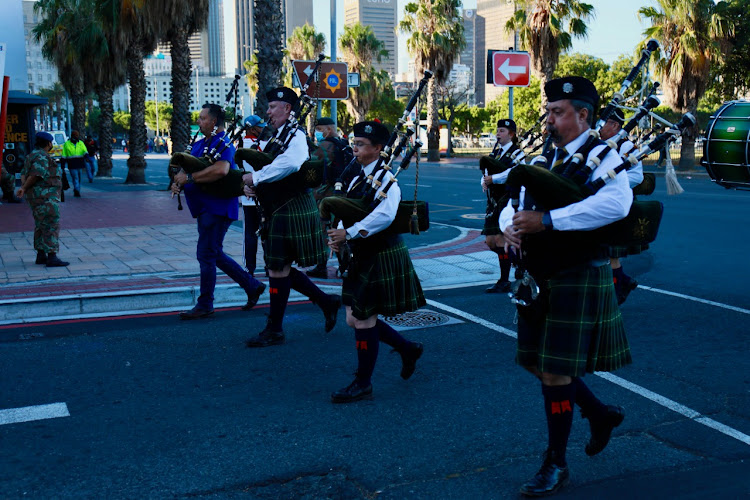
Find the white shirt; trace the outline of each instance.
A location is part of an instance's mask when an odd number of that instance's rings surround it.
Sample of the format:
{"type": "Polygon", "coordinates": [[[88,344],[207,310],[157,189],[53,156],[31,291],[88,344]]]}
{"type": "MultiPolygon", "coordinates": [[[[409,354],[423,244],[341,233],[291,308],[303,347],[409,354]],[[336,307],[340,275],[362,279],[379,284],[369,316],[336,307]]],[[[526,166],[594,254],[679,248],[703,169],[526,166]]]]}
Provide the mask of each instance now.
{"type": "MultiPolygon", "coordinates": [[[[401,198],[401,190],[395,178],[393,183],[387,192],[387,197],[382,201],[378,205],[372,212],[363,219],[345,230],[352,239],[364,237],[359,232],[363,230],[367,232],[367,236],[371,236],[389,227],[395,218],[401,198]]],[[[376,194],[375,200],[378,196],[388,184],[389,179],[393,178],[392,172],[381,169],[374,178],[382,183],[376,194]]],[[[365,177],[369,176],[374,170],[377,160],[375,160],[364,167],[362,171],[365,177]]],[[[357,175],[350,183],[347,191],[351,190],[355,183],[362,178],[357,175]]],[[[340,222],[339,227],[344,227],[340,222]]]]}
{"type": "MultiPolygon", "coordinates": [[[[643,182],[644,177],[643,174],[643,166],[641,160],[638,163],[627,168],[627,175],[631,189],[643,182]]],[[[622,158],[627,153],[635,154],[637,150],[634,145],[630,140],[625,140],[619,149],[619,153],[622,158]]]]}
{"type": "MultiPolygon", "coordinates": [[[[256,199],[253,197],[249,197],[245,195],[240,196],[240,201],[242,206],[256,206],[256,199]]],[[[250,148],[258,142],[256,138],[252,138],[247,136],[243,138],[243,148],[250,148]]]]}
{"type": "MultiPolygon", "coordinates": [[[[607,183],[596,193],[576,203],[550,211],[551,218],[554,230],[568,231],[575,230],[593,230],[621,219],[628,215],[632,201],[632,193],[625,172],[620,172],[614,179],[607,183]]],[[[588,179],[590,180],[602,177],[609,171],[620,165],[622,161],[616,152],[610,151],[588,179]]],[[[585,142],[588,136],[588,129],[562,149],[565,153],[565,159],[575,153],[585,142]]],[[[500,214],[499,223],[502,230],[511,225],[514,210],[510,201],[500,214]]],[[[587,159],[597,155],[605,145],[594,147],[587,159]]],[[[522,195],[520,208],[524,208],[522,195]]]]}
{"type": "MultiPolygon", "coordinates": [[[[261,183],[278,181],[300,170],[301,165],[309,158],[309,152],[306,137],[303,131],[298,129],[292,138],[287,150],[280,154],[269,164],[265,166],[260,170],[253,173],[253,184],[256,186],[261,183]]],[[[260,141],[261,150],[265,150],[269,141],[260,141]]],[[[283,129],[283,127],[275,133],[277,138],[283,129]]]]}
{"type": "MultiPolygon", "coordinates": [[[[506,170],[500,173],[492,175],[492,184],[504,184],[511,169],[506,169],[506,170]]],[[[500,159],[507,153],[513,143],[511,141],[501,147],[499,152],[496,158],[500,159]]],[[[518,162],[522,162],[524,158],[524,154],[520,154],[522,155],[515,160],[518,162]]],[[[484,181],[484,175],[480,181],[481,186],[485,188],[484,181]]]]}

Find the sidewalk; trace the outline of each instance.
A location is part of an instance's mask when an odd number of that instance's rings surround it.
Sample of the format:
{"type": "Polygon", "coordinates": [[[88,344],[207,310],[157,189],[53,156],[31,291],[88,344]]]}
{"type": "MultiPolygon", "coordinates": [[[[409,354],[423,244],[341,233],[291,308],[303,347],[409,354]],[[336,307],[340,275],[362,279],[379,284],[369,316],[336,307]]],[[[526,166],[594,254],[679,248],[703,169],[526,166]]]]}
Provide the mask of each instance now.
{"type": "MultiPolygon", "coordinates": [[[[110,191],[99,188],[106,182],[98,179],[92,184],[85,184],[82,198],[71,198],[61,205],[60,257],[71,263],[67,268],[50,268],[34,264],[36,254],[33,248],[33,219],[26,203],[0,206],[0,325],[45,321],[60,319],[185,310],[195,305],[199,290],[199,268],[195,255],[198,230],[188,210],[178,211],[174,200],[164,191],[110,191]]],[[[479,230],[451,229],[455,237],[440,243],[411,249],[413,261],[424,288],[466,286],[495,283],[498,271],[496,255],[487,250],[479,230]]],[[[246,300],[245,292],[223,273],[218,272],[215,307],[231,307],[243,305],[246,300]]],[[[242,264],[242,226],[237,223],[232,225],[225,239],[225,252],[242,264]]],[[[340,292],[340,280],[335,277],[336,262],[334,258],[329,263],[329,279],[314,280],[327,292],[340,292]]],[[[258,254],[255,265],[258,275],[264,281],[262,255],[258,254]]],[[[259,302],[268,303],[267,292],[259,302]]],[[[302,299],[293,292],[292,300],[302,299]]]]}

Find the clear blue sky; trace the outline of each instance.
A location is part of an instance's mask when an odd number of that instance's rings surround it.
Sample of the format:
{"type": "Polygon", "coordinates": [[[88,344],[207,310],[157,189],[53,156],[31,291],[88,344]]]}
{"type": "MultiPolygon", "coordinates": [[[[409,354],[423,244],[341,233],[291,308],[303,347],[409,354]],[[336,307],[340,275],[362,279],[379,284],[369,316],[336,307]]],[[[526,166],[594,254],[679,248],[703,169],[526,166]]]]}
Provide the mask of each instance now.
{"type": "MultiPolygon", "coordinates": [[[[598,57],[610,64],[622,53],[632,54],[636,45],[643,37],[642,33],[646,26],[637,20],[637,9],[644,5],[654,4],[653,0],[586,0],[595,7],[596,18],[589,26],[589,36],[587,40],[575,40],[572,51],[588,54],[598,57]]],[[[232,73],[235,62],[235,40],[233,14],[234,0],[224,0],[225,35],[227,72],[232,73]]],[[[325,34],[330,41],[330,10],[331,0],[313,0],[314,20],[317,30],[325,34]]],[[[409,57],[405,47],[404,37],[399,38],[399,71],[406,71],[409,57]]],[[[343,31],[343,8],[344,0],[336,0],[337,8],[337,32],[343,31]]],[[[476,8],[476,0],[464,0],[464,8],[476,8]]],[[[401,14],[408,0],[391,0],[398,1],[398,9],[401,14]]]]}

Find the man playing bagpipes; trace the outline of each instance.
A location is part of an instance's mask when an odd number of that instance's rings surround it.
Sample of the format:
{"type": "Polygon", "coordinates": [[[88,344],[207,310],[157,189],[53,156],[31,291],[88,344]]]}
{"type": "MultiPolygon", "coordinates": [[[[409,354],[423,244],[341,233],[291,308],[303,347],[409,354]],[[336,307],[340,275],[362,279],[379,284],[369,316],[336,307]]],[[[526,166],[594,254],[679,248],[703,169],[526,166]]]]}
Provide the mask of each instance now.
{"type": "Polygon", "coordinates": [[[361,170],[348,185],[347,198],[362,198],[372,182],[379,187],[377,192],[386,194],[384,189],[388,184],[387,194],[367,216],[347,228],[341,222],[338,228],[328,230],[329,246],[337,253],[345,242],[350,246],[353,256],[343,283],[342,291],[347,323],[355,332],[358,367],[354,381],[349,386],[332,393],[332,403],[346,403],[372,397],[371,377],[376,363],[380,341],[390,346],[402,356],[401,378],[407,379],[413,374],[416,364],[424,349],[421,344],[408,341],[382,320],[377,315],[391,316],[415,310],[426,304],[419,280],[414,269],[406,246],[401,236],[387,230],[395,219],[402,193],[397,183],[387,183],[394,175],[384,169],[378,170],[370,184],[367,179],[376,167],[381,151],[388,142],[390,134],[385,126],[375,121],[366,121],[354,125],[353,151],[361,170]]]}
{"type": "Polygon", "coordinates": [[[272,161],[258,170],[244,174],[245,192],[248,196],[257,196],[263,215],[261,237],[265,242],[264,249],[265,261],[269,276],[270,308],[266,327],[257,335],[246,342],[247,347],[265,347],[284,343],[285,339],[282,327],[284,314],[291,289],[298,291],[320,307],[325,317],[325,331],[330,332],[334,328],[338,311],[341,304],[340,297],[324,293],[302,272],[290,266],[294,261],[303,268],[315,265],[327,251],[322,233],[317,205],[309,189],[302,184],[293,182],[293,177],[309,157],[307,139],[303,130],[296,127],[290,130],[292,111],[298,100],[297,94],[289,88],[281,87],[267,92],[268,108],[268,123],[278,131],[270,141],[261,141],[260,147],[265,153],[273,149],[274,140],[285,143],[285,147],[280,148],[272,161]]]}
{"type": "MultiPolygon", "coordinates": [[[[638,285],[637,281],[625,274],[619,259],[631,253],[635,253],[639,251],[623,247],[611,246],[609,254],[618,305],[624,303],[630,292],[635,289],[638,285]]],[[[600,136],[602,140],[606,140],[616,135],[621,129],[625,121],[622,111],[618,108],[616,108],[600,130],[600,136]]],[[[640,161],[635,165],[628,168],[627,173],[629,184],[632,189],[642,183],[644,179],[642,162],[640,161]]],[[[621,157],[626,154],[631,152],[635,152],[635,145],[625,137],[619,144],[619,153],[621,157]]]]}
{"type": "MultiPolygon", "coordinates": [[[[584,417],[589,419],[591,437],[584,450],[590,456],[601,452],[608,443],[612,430],[622,422],[624,414],[621,408],[602,404],[582,381],[583,374],[598,371],[611,371],[631,362],[631,354],[614,292],[611,269],[593,230],[624,218],[629,213],[632,197],[626,173],[621,172],[596,193],[580,201],[552,210],[545,210],[540,188],[534,191],[535,199],[529,199],[529,186],[521,196],[520,210],[515,213],[512,203],[501,211],[500,226],[504,232],[507,250],[512,250],[539,285],[540,293],[530,306],[518,306],[518,339],[516,362],[541,379],[548,430],[548,446],[542,466],[537,474],[519,490],[526,496],[540,496],[554,493],[566,483],[569,475],[565,455],[572,424],[574,404],[580,406],[584,417]]],[[[597,139],[587,142],[599,96],[593,84],[585,78],[567,77],[547,82],[544,89],[548,100],[547,128],[556,147],[554,161],[550,157],[553,172],[564,172],[567,167],[579,162],[572,157],[578,152],[586,164],[607,146],[597,139]],[[578,151],[585,144],[593,145],[589,151],[578,151]]],[[[619,155],[610,150],[587,178],[598,178],[621,163],[619,155]]],[[[506,182],[512,183],[512,173],[506,182]]]]}
{"type": "MultiPolygon", "coordinates": [[[[238,219],[239,212],[237,198],[222,198],[211,195],[200,189],[199,185],[213,182],[226,176],[230,169],[237,169],[234,160],[234,147],[230,145],[216,162],[202,170],[187,175],[182,169],[175,175],[171,188],[171,192],[178,195],[184,188],[186,200],[192,216],[197,219],[198,229],[197,257],[200,267],[200,293],[195,308],[179,314],[180,319],[188,320],[202,318],[213,314],[213,303],[217,267],[239,284],[247,294],[247,302],[242,309],[248,310],[254,307],[266,287],[223,252],[223,241],[231,222],[238,219]]],[[[200,112],[197,123],[204,138],[192,145],[190,155],[200,158],[209,150],[226,141],[224,126],[225,113],[220,106],[213,104],[204,104],[200,112]]]]}
{"type": "Polygon", "coordinates": [[[519,150],[516,132],[516,123],[510,119],[502,119],[497,122],[496,138],[497,142],[491,155],[480,160],[480,168],[484,166],[481,184],[487,195],[487,205],[484,226],[481,234],[485,235],[485,242],[491,251],[495,252],[498,256],[501,275],[499,280],[492,286],[486,289],[486,293],[505,293],[510,292],[511,287],[509,279],[511,266],[511,262],[504,248],[504,240],[498,224],[499,212],[507,205],[509,198],[504,182],[512,165],[522,160],[523,154],[517,159],[514,154],[519,150]]]}

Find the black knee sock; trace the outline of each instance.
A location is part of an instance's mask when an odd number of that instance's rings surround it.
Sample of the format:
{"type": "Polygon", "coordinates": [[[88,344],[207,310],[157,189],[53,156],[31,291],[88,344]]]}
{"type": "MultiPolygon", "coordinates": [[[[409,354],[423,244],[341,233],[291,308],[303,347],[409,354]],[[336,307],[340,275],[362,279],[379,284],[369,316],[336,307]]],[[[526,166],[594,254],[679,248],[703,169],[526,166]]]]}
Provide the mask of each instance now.
{"type": "Polygon", "coordinates": [[[376,326],[379,336],[379,340],[398,351],[410,345],[412,343],[407,340],[389,325],[378,318],[376,326]]]}
{"type": "Polygon", "coordinates": [[[554,460],[556,464],[563,467],[566,465],[565,454],[569,435],[572,427],[573,415],[573,406],[575,403],[576,387],[573,383],[562,386],[549,386],[543,385],[542,390],[548,427],[549,439],[549,449],[554,452],[554,460]]]}
{"type": "Polygon", "coordinates": [[[269,277],[269,291],[270,297],[269,320],[269,327],[274,331],[281,331],[282,329],[284,312],[287,305],[290,292],[290,279],[288,276],[280,278],[269,277]]]}
{"type": "Polygon", "coordinates": [[[607,407],[599,400],[587,386],[580,377],[574,377],[572,383],[575,387],[575,403],[581,408],[583,417],[596,417],[602,415],[607,412],[607,407]]]}
{"type": "Polygon", "coordinates": [[[358,361],[357,378],[362,386],[369,385],[378,355],[379,341],[378,326],[365,329],[355,329],[356,346],[358,357],[358,361]]]}
{"type": "Polygon", "coordinates": [[[499,262],[501,273],[501,280],[505,281],[509,281],[511,265],[510,259],[508,254],[502,248],[498,253],[499,262]]]}
{"type": "Polygon", "coordinates": [[[615,269],[612,269],[613,277],[613,281],[616,283],[625,283],[628,279],[629,277],[625,274],[623,269],[622,266],[615,269]]]}
{"type": "Polygon", "coordinates": [[[301,272],[295,268],[291,268],[289,276],[290,280],[290,287],[300,293],[308,297],[314,303],[322,307],[327,304],[329,300],[328,295],[315,285],[306,274],[301,272]]]}

